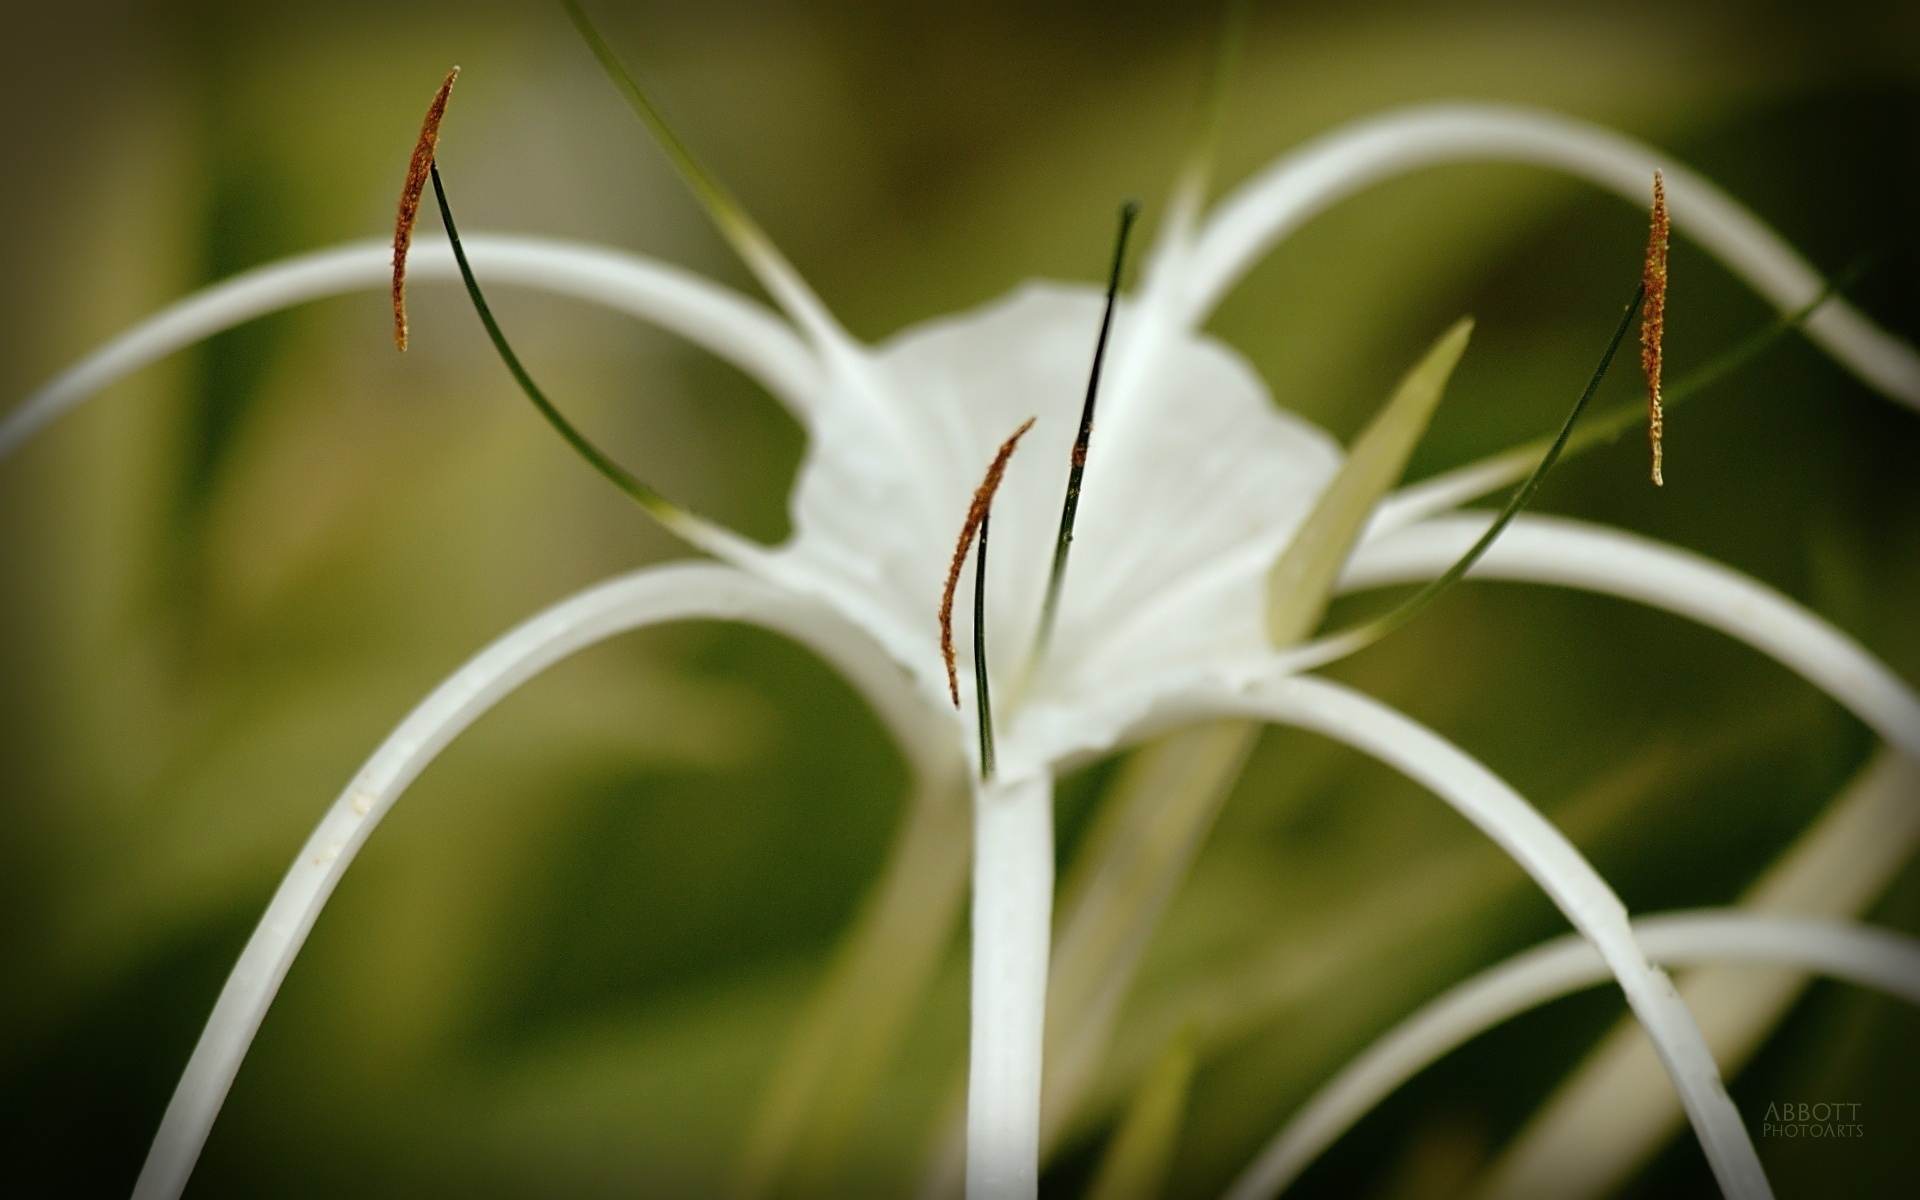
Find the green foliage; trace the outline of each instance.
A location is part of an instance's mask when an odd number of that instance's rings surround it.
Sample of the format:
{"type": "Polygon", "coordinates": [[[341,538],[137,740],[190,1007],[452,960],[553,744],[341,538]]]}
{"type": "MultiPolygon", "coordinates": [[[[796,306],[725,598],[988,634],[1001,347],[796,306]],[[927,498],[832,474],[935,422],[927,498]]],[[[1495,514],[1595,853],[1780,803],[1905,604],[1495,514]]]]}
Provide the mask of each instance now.
{"type": "Polygon", "coordinates": [[[1318,625],[1337,578],[1379,500],[1398,483],[1407,462],[1443,396],[1447,382],[1465,350],[1472,330],[1472,320],[1464,317],[1449,328],[1405,376],[1383,408],[1353,444],[1340,470],[1268,575],[1267,637],[1277,649],[1292,646],[1318,625]]]}

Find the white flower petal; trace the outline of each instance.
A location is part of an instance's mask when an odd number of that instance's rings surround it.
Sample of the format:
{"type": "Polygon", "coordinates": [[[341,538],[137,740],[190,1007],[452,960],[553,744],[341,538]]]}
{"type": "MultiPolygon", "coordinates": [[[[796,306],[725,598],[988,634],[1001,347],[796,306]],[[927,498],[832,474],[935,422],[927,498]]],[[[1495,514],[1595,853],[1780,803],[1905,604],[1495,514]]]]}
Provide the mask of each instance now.
{"type": "Polygon", "coordinates": [[[960,767],[951,724],[928,706],[865,636],[816,603],[784,592],[731,568],[702,563],[649,568],[587,589],[535,616],[475,656],[416,708],[367,762],[303,846],[230,974],[168,1107],[135,1189],[135,1200],[173,1200],[178,1197],[267,1008],[325,903],[366,839],[405,789],[453,738],[505,696],[555,662],[597,642],[641,626],[685,619],[743,620],[785,633],[827,659],[867,697],[924,777],[945,777],[960,767]]]}
{"type": "MultiPolygon", "coordinates": [[[[1673,225],[1699,242],[1783,312],[1799,310],[1818,296],[1824,286],[1820,275],[1772,229],[1706,179],[1676,164],[1664,153],[1602,127],[1537,110],[1496,105],[1450,104],[1412,108],[1360,121],[1315,140],[1280,159],[1221,201],[1204,227],[1180,278],[1183,323],[1197,327],[1244,272],[1278,240],[1339,200],[1382,180],[1423,167],[1464,160],[1523,162],[1562,170],[1613,190],[1637,205],[1649,203],[1653,171],[1662,170],[1673,225]]],[[[1835,298],[1805,321],[1806,333],[1871,386],[1908,406],[1920,408],[1920,352],[1877,326],[1847,302],[1835,298]]]]}
{"type": "MultiPolygon", "coordinates": [[[[1519,1200],[1547,1195],[1562,1200],[1598,1200],[1614,1193],[1669,1140],[1685,1118],[1638,1027],[1622,1021],[1583,1061],[1529,1120],[1484,1175],[1479,1200],[1519,1200]]],[[[1920,836],[1920,769],[1884,745],[1826,811],[1739,901],[1744,910],[1834,920],[1855,918],[1879,898],[1909,861],[1920,836]]],[[[1808,975],[1789,969],[1764,970],[1746,966],[1709,966],[1680,977],[1676,983],[1727,1073],[1734,1073],[1757,1052],[1807,989],[1808,975]]]]}
{"type": "MultiPolygon", "coordinates": [[[[1387,1032],[1301,1107],[1227,1193],[1226,1200],[1270,1200],[1366,1113],[1415,1074],[1479,1034],[1519,1014],[1610,978],[1608,967],[1591,945],[1579,937],[1563,937],[1518,955],[1456,986],[1387,1032]]],[[[1891,931],[1831,921],[1710,910],[1638,919],[1632,931],[1650,959],[1669,967],[1728,961],[1775,964],[1828,975],[1920,1003],[1920,939],[1891,931]]]]}
{"type": "Polygon", "coordinates": [[[1252,717],[1312,730],[1368,753],[1428,787],[1499,844],[1537,883],[1601,955],[1654,1044],[1681,1097],[1723,1193],[1732,1200],[1769,1197],[1772,1193],[1740,1116],[1727,1095],[1704,1037],[1664,973],[1649,964],[1635,941],[1624,907],[1599,875],[1557,829],[1502,780],[1451,743],[1391,708],[1342,686],[1308,676],[1292,676],[1236,689],[1197,690],[1164,707],[1160,717],[1207,714],[1252,717]]]}
{"type": "MultiPolygon", "coordinates": [[[[819,362],[788,326],[759,304],[684,270],[622,251],[546,239],[481,234],[462,240],[476,271],[485,281],[529,286],[586,299],[661,325],[733,364],[765,386],[804,423],[824,382],[819,362]]],[[[0,423],[0,459],[64,413],[125,376],[216,333],[269,313],[326,296],[388,286],[391,276],[391,246],[369,240],[266,264],[190,295],[126,331],[42,387],[0,423]]],[[[408,258],[410,281],[459,278],[445,238],[421,238],[408,258]]]]}
{"type": "Polygon", "coordinates": [[[1360,539],[1362,543],[1383,536],[1430,517],[1448,512],[1501,488],[1527,479],[1542,459],[1541,449],[1529,446],[1491,456],[1427,478],[1390,493],[1377,505],[1360,539]]]}
{"type": "MultiPolygon", "coordinates": [[[[1522,515],[1515,520],[1469,573],[1469,577],[1555,584],[1624,597],[1681,614],[1735,637],[1779,660],[1833,697],[1913,761],[1920,762],[1920,700],[1906,683],[1845,634],[1767,586],[1715,561],[1623,531],[1558,517],[1522,515]]],[[[1432,519],[1362,545],[1349,564],[1340,586],[1347,591],[1428,579],[1450,567],[1487,528],[1491,515],[1471,513],[1432,519]]]]}
{"type": "MultiPolygon", "coordinates": [[[[975,488],[999,444],[1029,416],[1038,421],[1012,460],[993,510],[988,639],[996,677],[1006,684],[1017,674],[1034,634],[1103,298],[1094,288],[1031,284],[982,310],[910,329],[876,350],[872,374],[894,405],[892,421],[875,422],[862,402],[831,392],[821,406],[793,502],[794,538],[764,569],[790,585],[823,597],[875,632],[933,693],[946,692],[935,619],[950,556],[975,488]]],[[[1167,346],[1147,409],[1123,424],[1096,419],[1061,614],[1049,659],[1030,696],[1031,707],[1081,707],[1087,698],[1208,663],[1264,654],[1264,573],[1339,463],[1339,448],[1327,435],[1272,404],[1258,378],[1239,356],[1208,337],[1181,337],[1167,346]]],[[[1116,353],[1140,330],[1137,310],[1122,304],[1113,334],[1116,353]]]]}

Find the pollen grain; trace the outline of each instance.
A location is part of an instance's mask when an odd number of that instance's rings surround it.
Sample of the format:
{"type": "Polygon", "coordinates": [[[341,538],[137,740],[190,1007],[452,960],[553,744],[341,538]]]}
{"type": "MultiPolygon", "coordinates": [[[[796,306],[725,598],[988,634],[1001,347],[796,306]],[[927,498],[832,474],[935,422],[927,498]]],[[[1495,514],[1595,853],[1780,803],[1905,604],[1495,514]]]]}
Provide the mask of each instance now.
{"type": "Polygon", "coordinates": [[[939,612],[941,647],[953,704],[960,707],[956,664],[952,633],[952,609],[962,568],[974,538],[991,506],[993,498],[1002,480],[1006,466],[1018,443],[1034,424],[1035,418],[1029,418],[1002,443],[974,494],[950,564],[939,612]]]}
{"type": "Polygon", "coordinates": [[[1669,220],[1662,177],[1656,170],[1653,180],[1653,194],[1649,238],[1643,277],[1645,292],[1641,331],[1642,361],[1648,392],[1649,437],[1651,452],[1651,480],[1657,486],[1663,485],[1663,445],[1664,423],[1661,384],[1665,305],[1668,281],[1669,220]]]}
{"type": "Polygon", "coordinates": [[[448,73],[429,107],[414,150],[398,208],[393,246],[392,300],[396,349],[404,352],[408,346],[408,326],[405,305],[405,275],[407,256],[422,197],[434,160],[440,128],[450,94],[460,70],[456,65],[448,73]]]}

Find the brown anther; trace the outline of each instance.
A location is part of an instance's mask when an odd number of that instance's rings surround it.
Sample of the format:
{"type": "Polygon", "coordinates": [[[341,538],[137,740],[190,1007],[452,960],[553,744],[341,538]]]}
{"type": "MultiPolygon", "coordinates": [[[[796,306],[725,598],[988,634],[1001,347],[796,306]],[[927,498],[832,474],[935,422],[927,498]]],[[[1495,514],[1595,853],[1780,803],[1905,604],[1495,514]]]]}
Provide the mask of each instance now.
{"type": "Polygon", "coordinates": [[[408,329],[405,305],[405,275],[407,255],[422,196],[434,159],[440,127],[451,91],[460,70],[456,65],[447,75],[428,109],[410,164],[404,188],[399,203],[393,246],[392,298],[396,347],[404,352],[408,345],[408,329]]]}
{"type": "Polygon", "coordinates": [[[967,553],[1000,485],[1007,464],[1019,441],[1033,426],[1035,419],[1030,417],[1001,445],[973,497],[951,561],[939,613],[942,652],[953,702],[957,709],[960,704],[955,657],[952,636],[952,608],[959,580],[967,553]]]}
{"type": "Polygon", "coordinates": [[[1650,232],[1643,276],[1645,291],[1641,327],[1642,361],[1648,390],[1651,479],[1655,485],[1663,485],[1663,414],[1661,392],[1662,355],[1664,331],[1664,311],[1668,281],[1669,221],[1661,173],[1654,172],[1650,232]]]}

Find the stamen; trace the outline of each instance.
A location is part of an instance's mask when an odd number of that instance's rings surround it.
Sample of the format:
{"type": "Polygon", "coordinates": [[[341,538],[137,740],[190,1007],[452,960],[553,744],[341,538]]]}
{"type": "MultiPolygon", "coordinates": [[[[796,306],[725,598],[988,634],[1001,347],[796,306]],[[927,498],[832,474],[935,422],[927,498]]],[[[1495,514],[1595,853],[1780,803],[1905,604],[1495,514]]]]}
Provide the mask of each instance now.
{"type": "Polygon", "coordinates": [[[1111,329],[1128,238],[1139,211],[1139,204],[1130,200],[1122,206],[1102,321],[1098,335],[1078,430],[1072,450],[1061,519],[1035,643],[1025,673],[1030,676],[1045,656],[1057,614],[1078,506],[1102,369],[1111,329]]]}
{"type": "Polygon", "coordinates": [[[973,497],[951,561],[939,612],[941,648],[949,682],[952,701],[957,710],[960,704],[957,680],[957,671],[952,638],[952,609],[961,570],[976,533],[981,531],[994,496],[1001,482],[1007,463],[1022,437],[1032,428],[1035,418],[1029,418],[1001,445],[973,497]]]}
{"type": "Polygon", "coordinates": [[[988,537],[990,524],[990,507],[981,514],[979,525],[973,621],[973,647],[976,678],[977,720],[979,741],[981,778],[990,781],[996,772],[992,715],[985,640],[985,601],[987,582],[988,537]]]}
{"type": "Polygon", "coordinates": [[[1657,486],[1663,485],[1663,449],[1664,417],[1661,393],[1661,380],[1665,301],[1668,282],[1669,221],[1661,173],[1656,170],[1653,179],[1653,194],[1649,238],[1643,277],[1645,299],[1641,329],[1642,363],[1647,382],[1649,433],[1651,452],[1651,480],[1657,486]]]}
{"type": "Polygon", "coordinates": [[[392,299],[396,348],[403,352],[408,348],[408,326],[405,305],[405,274],[408,251],[422,196],[434,160],[439,132],[450,94],[461,69],[456,65],[448,73],[429,107],[412,156],[398,208],[393,246],[392,299]]]}
{"type": "Polygon", "coordinates": [[[713,526],[676,505],[615,462],[571,424],[533,380],[508,341],[482,291],[465,252],[436,163],[429,161],[428,168],[440,212],[464,285],[492,343],[523,393],[561,437],[592,467],[637,502],[661,524],[700,546],[710,543],[713,526]]]}
{"type": "Polygon", "coordinates": [[[1595,369],[1552,443],[1523,483],[1514,492],[1491,525],[1462,556],[1443,573],[1399,605],[1380,616],[1342,632],[1319,639],[1284,655],[1290,671],[1308,671],[1366,648],[1399,628],[1465,575],[1531,500],[1544,478],[1567,447],[1576,424],[1604,378],[1648,292],[1644,281],[1627,307],[1595,369]]]}
{"type": "MultiPolygon", "coordinates": [[[[1671,386],[1662,385],[1662,409],[1674,407],[1702,393],[1758,356],[1789,334],[1802,329],[1807,319],[1836,297],[1841,296],[1887,255],[1891,245],[1885,243],[1860,256],[1831,278],[1813,298],[1799,308],[1778,315],[1771,323],[1694,369],[1671,386]]],[[[1447,491],[1449,508],[1524,478],[1535,467],[1553,439],[1544,436],[1487,459],[1424,480],[1401,493],[1425,492],[1446,479],[1460,479],[1474,472],[1480,490],[1469,492],[1447,491]],[[1497,463],[1502,468],[1498,475],[1488,471],[1497,463]]],[[[1568,441],[1562,456],[1570,456],[1617,440],[1620,435],[1647,420],[1647,407],[1639,401],[1628,401],[1587,419],[1568,441]]]]}
{"type": "Polygon", "coordinates": [[[670,126],[661,111],[593,23],[578,0],[561,0],[561,4],[604,72],[648,130],[724,236],[773,299],[822,351],[858,354],[850,338],[765,233],[713,173],[707,170],[670,126]]]}
{"type": "Polygon", "coordinates": [[[692,154],[621,61],[611,45],[592,22],[577,0],[562,0],[562,6],[606,73],[656,138],[675,167],[725,227],[735,222],[746,224],[744,214],[719,182],[692,154]]]}

